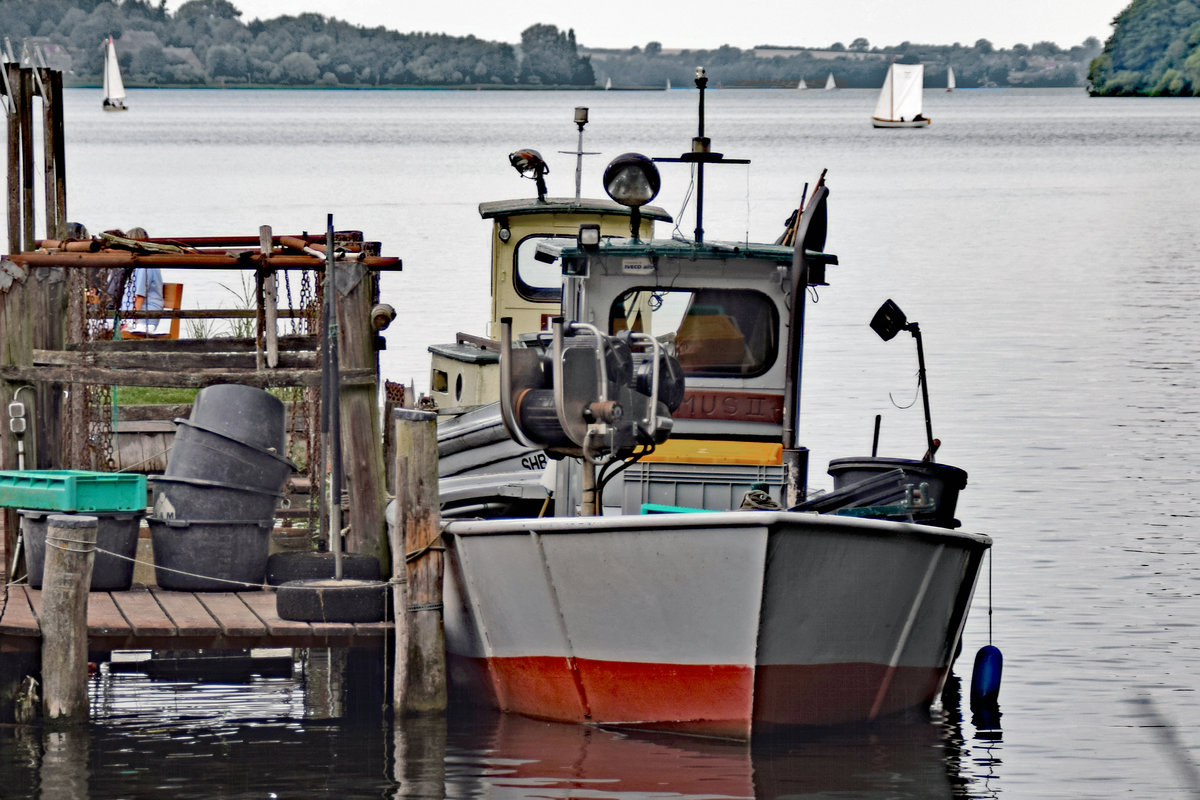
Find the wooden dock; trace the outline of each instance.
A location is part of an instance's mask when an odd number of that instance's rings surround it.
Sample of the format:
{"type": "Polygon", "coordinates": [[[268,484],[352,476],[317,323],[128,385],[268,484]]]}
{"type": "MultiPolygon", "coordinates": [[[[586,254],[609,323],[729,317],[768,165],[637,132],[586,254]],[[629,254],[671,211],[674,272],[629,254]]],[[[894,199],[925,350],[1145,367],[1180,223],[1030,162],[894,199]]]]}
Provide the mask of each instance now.
{"type": "MultiPolygon", "coordinates": [[[[251,591],[229,592],[178,592],[136,584],[128,591],[90,592],[87,610],[89,652],[101,657],[116,650],[185,650],[336,647],[383,647],[390,639],[393,623],[311,623],[282,620],[276,613],[274,587],[251,591]]],[[[0,653],[40,650],[42,592],[27,585],[7,583],[7,554],[0,543],[0,575],[5,583],[0,601],[0,653]]]]}
{"type": "MultiPolygon", "coordinates": [[[[240,649],[286,647],[382,647],[394,625],[390,622],[372,623],[312,623],[283,620],[277,616],[273,589],[237,592],[180,592],[136,585],[127,591],[91,592],[88,597],[87,618],[89,653],[106,654],[116,650],[179,650],[240,649]]],[[[35,650],[41,646],[42,591],[23,585],[7,584],[0,619],[0,652],[35,650]]]]}

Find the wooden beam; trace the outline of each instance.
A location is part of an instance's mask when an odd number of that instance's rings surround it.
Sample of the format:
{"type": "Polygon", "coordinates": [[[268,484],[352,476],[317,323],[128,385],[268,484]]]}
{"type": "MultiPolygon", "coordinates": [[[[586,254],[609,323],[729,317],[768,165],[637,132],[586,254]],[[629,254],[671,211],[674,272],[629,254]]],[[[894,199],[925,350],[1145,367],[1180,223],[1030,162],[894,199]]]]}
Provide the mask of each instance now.
{"type": "MultiPolygon", "coordinates": [[[[0,366],[0,379],[18,383],[57,382],[69,384],[199,388],[220,383],[239,383],[260,388],[296,386],[319,386],[321,378],[319,370],[299,369],[268,370],[263,372],[207,369],[188,372],[148,370],[118,370],[94,367],[0,366]]],[[[355,370],[343,373],[342,382],[343,387],[374,386],[375,376],[373,370],[355,370]]]]}
{"type": "MultiPolygon", "coordinates": [[[[242,369],[255,370],[255,357],[249,353],[178,353],[161,350],[153,352],[109,352],[88,354],[58,350],[35,349],[33,355],[34,366],[99,367],[118,369],[141,369],[175,371],[206,369],[223,369],[228,371],[242,369]]],[[[309,352],[285,352],[276,356],[281,369],[318,369],[316,354],[309,352]]]]}

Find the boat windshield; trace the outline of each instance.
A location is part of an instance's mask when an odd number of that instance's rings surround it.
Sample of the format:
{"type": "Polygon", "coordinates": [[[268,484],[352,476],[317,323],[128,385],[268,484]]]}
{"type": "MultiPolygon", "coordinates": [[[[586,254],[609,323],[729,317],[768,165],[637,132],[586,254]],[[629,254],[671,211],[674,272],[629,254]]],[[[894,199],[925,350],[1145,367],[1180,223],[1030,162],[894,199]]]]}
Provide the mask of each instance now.
{"type": "Polygon", "coordinates": [[[775,306],[767,296],[756,291],[719,289],[669,290],[647,288],[631,290],[618,297],[610,310],[610,331],[634,330],[656,336],[668,351],[677,358],[685,374],[699,376],[753,376],[763,373],[774,363],[778,350],[779,317],[775,306]]]}
{"type": "Polygon", "coordinates": [[[538,244],[547,243],[557,246],[571,246],[577,243],[577,235],[564,236],[560,235],[535,234],[526,237],[519,242],[514,251],[513,275],[515,287],[519,295],[526,300],[545,302],[559,302],[561,298],[562,277],[560,263],[547,263],[534,259],[538,244]]]}

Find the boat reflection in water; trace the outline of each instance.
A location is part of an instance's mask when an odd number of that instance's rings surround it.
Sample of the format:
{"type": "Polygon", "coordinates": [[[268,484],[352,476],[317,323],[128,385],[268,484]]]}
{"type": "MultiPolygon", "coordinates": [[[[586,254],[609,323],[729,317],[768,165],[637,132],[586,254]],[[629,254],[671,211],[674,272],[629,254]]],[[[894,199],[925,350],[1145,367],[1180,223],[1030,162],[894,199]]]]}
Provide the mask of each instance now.
{"type": "MultiPolygon", "coordinates": [[[[651,732],[631,732],[533,720],[518,715],[502,714],[489,718],[476,716],[469,738],[472,747],[482,747],[478,759],[447,759],[445,797],[556,797],[621,798],[665,797],[688,798],[771,798],[823,796],[866,798],[921,798],[988,797],[988,791],[960,772],[966,760],[960,726],[952,720],[894,718],[870,725],[790,731],[786,736],[756,738],[752,744],[651,732]]],[[[957,708],[947,710],[947,717],[957,716],[957,708]]]]}
{"type": "Polygon", "coordinates": [[[223,797],[536,798],[774,798],[833,795],[860,798],[913,798],[992,797],[983,776],[993,771],[997,741],[965,738],[956,677],[951,676],[941,712],[889,718],[866,727],[791,730],[786,737],[756,737],[752,743],[539,721],[516,715],[457,708],[447,716],[428,716],[381,725],[376,709],[331,720],[319,695],[332,686],[308,685],[302,678],[256,679],[241,685],[161,681],[130,675],[93,682],[94,725],[60,734],[22,725],[0,729],[0,785],[12,790],[3,797],[78,800],[168,796],[175,800],[223,797]]]}

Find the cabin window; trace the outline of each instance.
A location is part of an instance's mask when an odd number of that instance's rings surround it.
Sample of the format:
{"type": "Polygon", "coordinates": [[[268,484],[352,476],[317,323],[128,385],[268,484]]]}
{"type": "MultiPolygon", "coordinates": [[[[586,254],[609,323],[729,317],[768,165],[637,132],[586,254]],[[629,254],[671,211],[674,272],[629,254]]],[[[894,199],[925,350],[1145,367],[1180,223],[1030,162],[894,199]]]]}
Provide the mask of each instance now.
{"type": "Polygon", "coordinates": [[[515,248],[513,273],[515,287],[519,295],[524,299],[537,302],[561,302],[561,267],[559,263],[547,263],[534,259],[538,244],[547,243],[557,246],[573,246],[576,242],[576,236],[562,236],[538,234],[523,238],[515,248]]]}
{"type": "Polygon", "coordinates": [[[699,376],[753,376],[765,372],[774,362],[778,352],[779,316],[774,304],[766,295],[755,291],[706,289],[690,290],[647,289],[630,290],[616,299],[610,311],[611,333],[630,330],[653,334],[677,358],[685,374],[699,376]]]}

